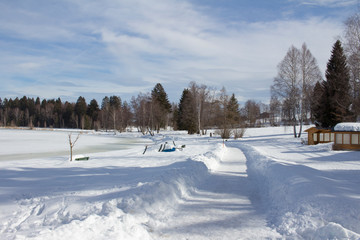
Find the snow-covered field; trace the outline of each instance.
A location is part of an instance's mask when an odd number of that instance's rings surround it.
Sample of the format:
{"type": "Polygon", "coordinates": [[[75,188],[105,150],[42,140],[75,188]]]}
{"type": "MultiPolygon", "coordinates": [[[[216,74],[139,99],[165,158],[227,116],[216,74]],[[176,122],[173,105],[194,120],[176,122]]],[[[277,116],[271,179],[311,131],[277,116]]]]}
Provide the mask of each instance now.
{"type": "Polygon", "coordinates": [[[300,139],[294,139],[289,128],[276,128],[248,129],[243,139],[224,142],[217,137],[188,135],[183,132],[163,132],[153,137],[132,133],[113,135],[103,133],[87,132],[81,135],[74,148],[75,153],[90,156],[89,161],[69,161],[68,131],[40,131],[0,129],[0,239],[360,239],[360,152],[332,151],[330,144],[312,146],[302,145],[300,139]],[[166,141],[170,143],[175,142],[177,146],[186,145],[185,149],[167,153],[158,152],[159,146],[166,141]],[[150,146],[143,155],[145,145],[150,146]]]}

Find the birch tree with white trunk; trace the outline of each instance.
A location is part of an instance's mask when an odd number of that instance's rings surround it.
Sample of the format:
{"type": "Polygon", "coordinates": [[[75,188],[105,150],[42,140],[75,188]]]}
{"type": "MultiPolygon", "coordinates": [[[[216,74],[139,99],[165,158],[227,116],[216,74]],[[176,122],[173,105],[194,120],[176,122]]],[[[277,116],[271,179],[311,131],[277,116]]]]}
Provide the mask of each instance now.
{"type": "Polygon", "coordinates": [[[271,88],[272,95],[280,98],[286,108],[284,111],[288,112],[289,119],[293,126],[295,138],[301,137],[302,127],[304,121],[310,108],[310,102],[311,95],[310,93],[316,82],[322,79],[320,71],[316,60],[304,42],[300,50],[293,46],[290,47],[283,60],[278,64],[278,74],[274,81],[274,83],[271,88]],[[299,123],[300,127],[298,134],[296,128],[299,123]]]}

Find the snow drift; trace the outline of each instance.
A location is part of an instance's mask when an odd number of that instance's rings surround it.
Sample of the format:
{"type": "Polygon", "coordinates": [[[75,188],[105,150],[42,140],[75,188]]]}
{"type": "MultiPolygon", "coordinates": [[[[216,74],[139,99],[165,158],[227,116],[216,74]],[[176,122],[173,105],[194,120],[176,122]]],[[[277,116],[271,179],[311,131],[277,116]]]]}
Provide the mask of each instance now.
{"type": "Polygon", "coordinates": [[[349,191],[357,188],[355,183],[345,180],[353,178],[352,174],[359,174],[355,172],[340,171],[336,172],[321,171],[307,166],[282,162],[277,159],[272,159],[261,153],[251,146],[244,144],[240,144],[238,148],[242,149],[247,159],[247,170],[249,178],[253,182],[257,189],[256,193],[261,200],[264,208],[267,209],[268,221],[282,234],[286,236],[300,236],[306,239],[359,239],[360,235],[350,230],[360,230],[360,203],[359,199],[351,196],[349,191]]]}
{"type": "MultiPolygon", "coordinates": [[[[20,160],[1,161],[0,180],[0,218],[0,239],[153,239],[150,234],[159,221],[166,221],[172,214],[183,197],[187,195],[189,191],[207,176],[208,170],[203,163],[179,156],[174,155],[176,160],[166,159],[166,155],[154,151],[145,156],[142,155],[143,145],[139,146],[135,143],[133,147],[125,150],[97,153],[92,153],[89,161],[69,162],[67,156],[39,158],[20,160]]],[[[47,137],[49,146],[53,147],[52,139],[53,133],[32,133],[36,136],[47,137]]],[[[111,139],[100,137],[99,144],[108,143],[111,139]]],[[[66,133],[57,133],[54,135],[62,136],[66,145],[66,133]]],[[[46,150],[47,145],[41,144],[46,150]]],[[[12,134],[5,131],[1,133],[12,134]]],[[[91,145],[97,144],[92,141],[91,145]]]]}

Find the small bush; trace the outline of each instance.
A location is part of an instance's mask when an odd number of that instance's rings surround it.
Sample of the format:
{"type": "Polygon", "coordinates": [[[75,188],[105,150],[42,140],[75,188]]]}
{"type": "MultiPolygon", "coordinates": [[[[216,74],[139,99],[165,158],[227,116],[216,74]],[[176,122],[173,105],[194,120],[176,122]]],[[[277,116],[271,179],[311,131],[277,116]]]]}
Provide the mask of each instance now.
{"type": "Polygon", "coordinates": [[[246,131],[246,128],[241,128],[239,129],[234,129],[233,131],[234,135],[234,139],[242,138],[244,135],[246,131]]]}
{"type": "Polygon", "coordinates": [[[217,129],[215,133],[221,136],[222,139],[229,139],[231,135],[231,129],[217,129]]]}

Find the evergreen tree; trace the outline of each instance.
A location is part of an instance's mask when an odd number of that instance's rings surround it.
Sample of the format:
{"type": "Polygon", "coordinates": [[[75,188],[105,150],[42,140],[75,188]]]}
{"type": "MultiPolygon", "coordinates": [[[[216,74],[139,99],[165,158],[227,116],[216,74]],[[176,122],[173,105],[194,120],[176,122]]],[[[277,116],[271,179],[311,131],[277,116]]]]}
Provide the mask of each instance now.
{"type": "Polygon", "coordinates": [[[55,114],[55,127],[61,128],[62,126],[63,128],[63,123],[62,114],[63,116],[62,102],[60,98],[58,98],[55,102],[54,110],[55,114]]]}
{"type": "Polygon", "coordinates": [[[160,83],[157,83],[151,93],[152,103],[152,127],[155,127],[157,131],[159,131],[161,127],[165,128],[168,122],[168,115],[171,111],[171,105],[168,99],[167,93],[165,91],[163,87],[160,83]]]}
{"type": "Polygon", "coordinates": [[[101,115],[102,127],[107,131],[109,127],[109,121],[110,123],[109,117],[110,105],[110,101],[108,96],[105,96],[102,101],[101,106],[101,115]]]}
{"type": "Polygon", "coordinates": [[[78,117],[78,122],[81,129],[84,129],[85,121],[85,116],[87,109],[87,105],[84,97],[80,96],[77,101],[75,105],[75,112],[78,117]]]}
{"type": "Polygon", "coordinates": [[[187,130],[189,134],[193,134],[197,132],[197,128],[196,121],[197,123],[196,114],[196,110],[194,106],[194,98],[191,93],[188,89],[184,89],[180,101],[178,109],[177,117],[177,125],[179,130],[187,130]]]}
{"type": "Polygon", "coordinates": [[[63,114],[64,124],[66,128],[75,128],[77,124],[75,120],[74,111],[74,104],[66,101],[64,105],[64,110],[63,114]]]}
{"type": "Polygon", "coordinates": [[[228,116],[227,117],[229,123],[232,129],[233,128],[234,128],[237,123],[238,125],[239,121],[240,114],[239,109],[239,105],[237,100],[234,94],[232,94],[227,105],[227,110],[226,112],[228,116]]]}
{"type": "Polygon", "coordinates": [[[95,123],[98,119],[99,111],[100,111],[99,106],[96,100],[94,99],[92,100],[91,100],[89,105],[87,109],[87,114],[91,119],[91,127],[94,128],[95,128],[95,123]]]}
{"type": "Polygon", "coordinates": [[[35,101],[35,116],[33,122],[34,120],[34,124],[36,127],[40,127],[41,117],[41,101],[39,97],[37,97],[35,101]]]}
{"type": "Polygon", "coordinates": [[[324,115],[324,112],[322,108],[324,104],[322,102],[322,97],[324,93],[324,82],[320,83],[321,82],[317,82],[313,90],[313,92],[311,102],[311,109],[312,115],[315,120],[317,123],[316,124],[323,122],[322,116],[324,115]]]}
{"type": "Polygon", "coordinates": [[[121,110],[122,102],[120,97],[116,96],[111,96],[109,102],[109,108],[113,123],[113,129],[115,130],[122,125],[119,126],[117,123],[118,120],[121,119],[121,110]]]}
{"type": "Polygon", "coordinates": [[[332,54],[327,64],[327,69],[325,74],[326,78],[326,82],[324,82],[324,91],[322,95],[321,106],[323,113],[321,119],[321,123],[323,127],[334,127],[338,123],[351,120],[353,115],[350,110],[351,101],[349,80],[350,80],[349,70],[347,66],[346,59],[342,46],[339,40],[333,45],[332,54]]]}
{"type": "Polygon", "coordinates": [[[169,113],[171,110],[171,105],[168,99],[167,93],[165,91],[163,87],[160,83],[157,83],[153,90],[152,91],[151,95],[153,100],[157,102],[160,106],[162,110],[169,113]]]}

